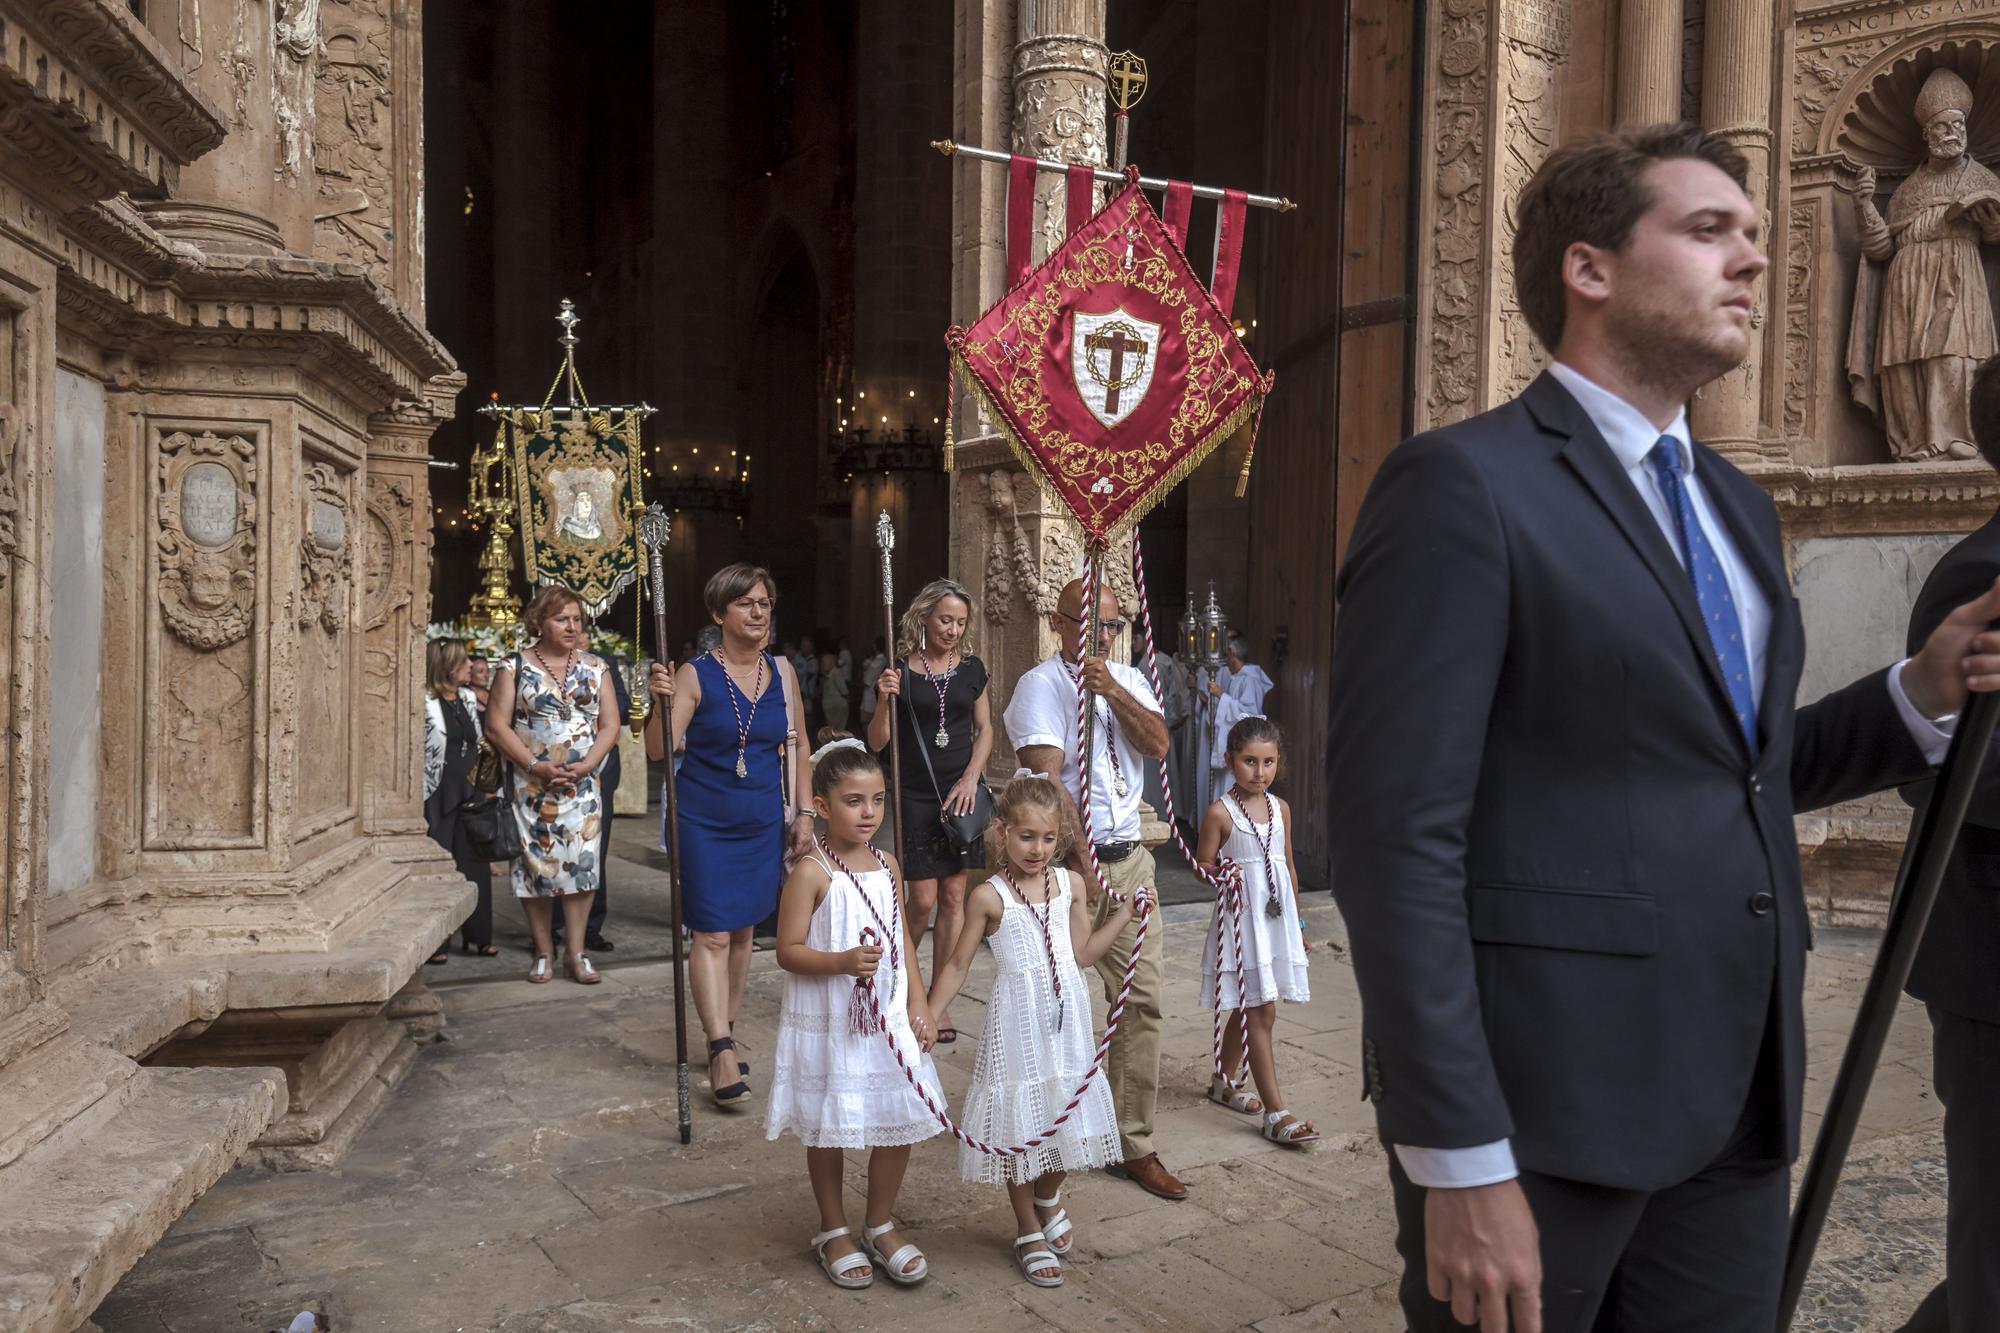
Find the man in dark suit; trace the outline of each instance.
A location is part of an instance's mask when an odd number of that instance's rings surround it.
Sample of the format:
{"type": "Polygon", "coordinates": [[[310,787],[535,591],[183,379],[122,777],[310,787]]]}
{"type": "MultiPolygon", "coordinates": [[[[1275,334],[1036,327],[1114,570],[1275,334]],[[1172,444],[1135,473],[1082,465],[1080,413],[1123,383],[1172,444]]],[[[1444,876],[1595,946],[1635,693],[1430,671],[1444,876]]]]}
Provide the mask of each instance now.
{"type": "Polygon", "coordinates": [[[1672,126],[1599,137],[1556,150],[1522,193],[1514,260],[1523,314],[1557,363],[1512,403],[1402,444],[1372,484],[1340,576],[1331,727],[1333,888],[1348,925],[1363,1005],[1363,1075],[1390,1157],[1410,1328],[1566,1333],[1767,1333],[1774,1323],[1805,1061],[1800,999],[1808,929],[1792,814],[1921,777],[1942,755],[1967,686],[2000,689],[2000,636],[1980,633],[2000,612],[2000,588],[1952,614],[1915,657],[1795,709],[1805,643],[1773,506],[1759,486],[1688,436],[1684,403],[1747,354],[1753,291],[1765,269],[1744,159],[1724,140],[1672,126]]]}
{"type": "MultiPolygon", "coordinates": [[[[2000,1329],[2000,763],[1990,759],[1982,772],[1907,985],[1908,993],[1926,1004],[1933,1031],[1933,1084],[1945,1111],[1944,1134],[1948,1177],[1947,1282],[1939,1285],[1906,1327],[1906,1333],[1981,1333],[2000,1329]]],[[[2000,578],[2000,513],[1947,552],[1927,579],[1912,612],[1909,631],[1912,644],[1926,640],[1953,608],[2000,578]]],[[[1981,366],[1973,383],[1970,415],[1976,445],[1988,463],[2000,469],[2000,360],[1999,356],[1981,366]]],[[[1920,807],[1931,783],[1905,789],[1906,800],[1920,807]]]]}

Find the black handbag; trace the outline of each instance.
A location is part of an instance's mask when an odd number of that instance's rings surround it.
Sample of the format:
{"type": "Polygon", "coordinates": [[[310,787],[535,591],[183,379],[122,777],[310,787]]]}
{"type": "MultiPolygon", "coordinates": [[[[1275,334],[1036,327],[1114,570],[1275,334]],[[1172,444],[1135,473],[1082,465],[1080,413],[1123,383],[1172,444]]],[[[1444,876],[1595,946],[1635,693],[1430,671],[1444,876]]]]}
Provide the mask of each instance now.
{"type": "Polygon", "coordinates": [[[518,824],[511,808],[511,801],[500,795],[474,795],[461,804],[458,815],[473,853],[480,860],[487,863],[510,861],[520,856],[522,851],[518,824]]]}
{"type": "Polygon", "coordinates": [[[924,739],[922,726],[906,687],[914,675],[904,664],[905,689],[901,691],[911,720],[913,736],[939,803],[943,838],[953,852],[963,854],[981,846],[994,813],[993,798],[982,778],[975,781],[972,811],[959,815],[946,808],[945,794],[940,790],[934,766],[924,739]]]}

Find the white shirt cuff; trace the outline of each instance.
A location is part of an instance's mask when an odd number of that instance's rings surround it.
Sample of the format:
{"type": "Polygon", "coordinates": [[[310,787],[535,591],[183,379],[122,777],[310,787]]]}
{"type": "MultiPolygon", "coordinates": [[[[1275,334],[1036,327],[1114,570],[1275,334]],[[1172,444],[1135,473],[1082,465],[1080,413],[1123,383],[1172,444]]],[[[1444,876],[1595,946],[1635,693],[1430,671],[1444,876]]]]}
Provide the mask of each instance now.
{"type": "Polygon", "coordinates": [[[1925,717],[1910,701],[1902,683],[1902,674],[1910,659],[1906,659],[1891,668],[1887,680],[1890,695],[1907,730],[1929,763],[1934,766],[1942,763],[1956,728],[1958,716],[1955,712],[1935,721],[1925,717]]]}
{"type": "Polygon", "coordinates": [[[1456,1149],[1439,1149],[1394,1145],[1394,1151],[1405,1172],[1415,1184],[1425,1188],[1457,1189],[1492,1185],[1516,1178],[1519,1174],[1509,1140],[1503,1139],[1488,1144],[1456,1149]]]}

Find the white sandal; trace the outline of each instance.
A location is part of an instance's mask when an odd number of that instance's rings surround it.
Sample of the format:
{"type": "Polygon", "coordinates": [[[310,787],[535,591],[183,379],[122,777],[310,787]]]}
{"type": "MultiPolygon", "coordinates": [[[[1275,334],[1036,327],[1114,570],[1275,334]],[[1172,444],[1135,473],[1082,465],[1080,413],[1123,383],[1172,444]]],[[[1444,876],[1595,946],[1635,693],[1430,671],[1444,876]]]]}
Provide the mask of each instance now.
{"type": "Polygon", "coordinates": [[[1025,1244],[1045,1241],[1044,1233],[1037,1231],[1017,1237],[1014,1243],[1018,1263],[1026,1280],[1037,1287],[1050,1288],[1062,1286],[1065,1280],[1058,1257],[1047,1248],[1034,1248],[1022,1253],[1020,1247],[1025,1244]],[[1053,1266],[1057,1270],[1054,1277],[1037,1276],[1037,1271],[1044,1271],[1053,1266]]]}
{"type": "Polygon", "coordinates": [[[1282,1146],[1297,1147],[1320,1140],[1321,1136],[1307,1121],[1284,1110],[1276,1110],[1268,1113],[1261,1128],[1262,1136],[1282,1146]]]}
{"type": "Polygon", "coordinates": [[[1261,1100],[1247,1088],[1231,1089],[1223,1079],[1213,1077],[1207,1094],[1207,1099],[1240,1114],[1253,1115],[1261,1114],[1264,1110],[1261,1100]]]}
{"type": "Polygon", "coordinates": [[[883,1269],[885,1276],[898,1285],[914,1285],[923,1281],[928,1275],[928,1261],[916,1245],[906,1242],[893,1255],[885,1256],[874,1243],[877,1238],[895,1229],[896,1223],[892,1220],[879,1226],[864,1228],[861,1244],[868,1258],[883,1269]],[[913,1257],[920,1262],[914,1271],[905,1272],[903,1266],[913,1257]]]}
{"type": "Polygon", "coordinates": [[[873,1266],[868,1254],[860,1250],[829,1261],[826,1254],[826,1247],[833,1239],[851,1234],[849,1227],[843,1226],[820,1233],[812,1238],[811,1244],[820,1266],[833,1284],[844,1289],[857,1290],[871,1286],[874,1279],[873,1266]]]}
{"type": "Polygon", "coordinates": [[[1043,1232],[1048,1248],[1059,1257],[1065,1256],[1073,1249],[1074,1240],[1065,1242],[1065,1238],[1072,1235],[1074,1228],[1065,1210],[1060,1207],[1060,1190],[1055,1196],[1047,1199],[1036,1196],[1031,1201],[1037,1210],[1054,1210],[1053,1215],[1043,1222],[1043,1232]]]}

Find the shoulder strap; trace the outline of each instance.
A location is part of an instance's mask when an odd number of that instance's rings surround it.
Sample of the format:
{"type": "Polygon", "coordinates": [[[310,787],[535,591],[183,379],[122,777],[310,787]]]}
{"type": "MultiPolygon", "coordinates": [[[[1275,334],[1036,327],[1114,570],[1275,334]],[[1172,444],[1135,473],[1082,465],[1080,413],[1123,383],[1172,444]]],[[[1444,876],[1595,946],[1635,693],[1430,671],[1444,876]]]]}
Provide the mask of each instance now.
{"type": "Polygon", "coordinates": [[[922,725],[916,713],[913,700],[910,696],[909,685],[914,676],[905,661],[898,668],[903,674],[903,687],[899,692],[904,701],[911,720],[913,738],[942,811],[943,807],[943,798],[928,747],[923,744],[922,725]]]}

